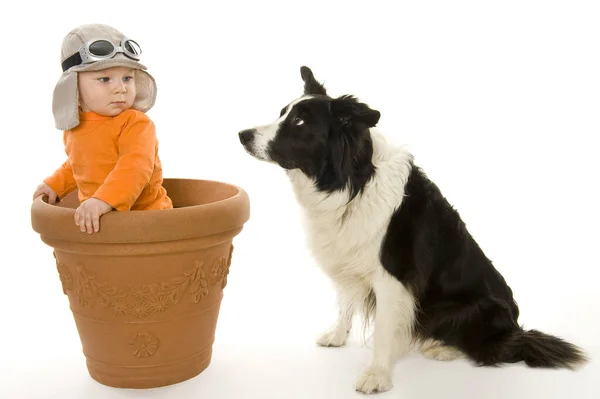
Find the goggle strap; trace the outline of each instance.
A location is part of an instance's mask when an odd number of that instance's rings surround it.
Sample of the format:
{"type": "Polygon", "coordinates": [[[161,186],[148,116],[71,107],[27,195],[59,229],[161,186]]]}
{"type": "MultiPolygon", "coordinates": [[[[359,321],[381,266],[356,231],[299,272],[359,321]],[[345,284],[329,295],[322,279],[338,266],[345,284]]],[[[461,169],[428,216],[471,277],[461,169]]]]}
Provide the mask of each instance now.
{"type": "Polygon", "coordinates": [[[76,53],[66,59],[62,62],[62,68],[63,72],[72,67],[78,65],[82,63],[82,59],[78,51],[76,53]]]}

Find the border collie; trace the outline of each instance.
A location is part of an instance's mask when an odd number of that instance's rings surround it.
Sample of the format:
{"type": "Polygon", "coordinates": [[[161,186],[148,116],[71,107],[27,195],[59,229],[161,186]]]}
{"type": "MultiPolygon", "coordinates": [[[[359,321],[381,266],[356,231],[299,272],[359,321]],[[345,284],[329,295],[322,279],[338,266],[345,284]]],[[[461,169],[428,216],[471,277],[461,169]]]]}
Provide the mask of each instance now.
{"type": "Polygon", "coordinates": [[[304,95],[285,106],[275,122],[239,132],[239,138],[246,151],[257,159],[276,164],[286,170],[296,197],[305,213],[309,244],[319,265],[332,280],[336,288],[339,312],[336,322],[316,340],[322,346],[343,346],[348,338],[354,313],[362,313],[367,323],[373,323],[373,342],[372,359],[356,380],[355,389],[364,393],[382,392],[392,388],[392,372],[395,361],[414,347],[427,358],[449,360],[465,357],[481,367],[524,361],[528,366],[572,369],[588,360],[580,348],[559,338],[534,330],[525,330],[518,324],[519,310],[510,288],[470,234],[458,213],[448,202],[438,188],[414,162],[411,154],[401,147],[392,146],[374,129],[381,114],[349,94],[332,99],[308,67],[301,67],[301,76],[304,82],[304,95]]]}

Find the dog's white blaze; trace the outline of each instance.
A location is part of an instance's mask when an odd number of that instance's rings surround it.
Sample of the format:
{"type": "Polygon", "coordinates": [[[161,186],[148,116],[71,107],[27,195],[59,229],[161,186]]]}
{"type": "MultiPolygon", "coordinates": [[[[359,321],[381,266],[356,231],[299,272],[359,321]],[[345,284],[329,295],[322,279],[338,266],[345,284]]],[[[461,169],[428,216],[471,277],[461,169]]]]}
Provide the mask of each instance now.
{"type": "Polygon", "coordinates": [[[282,123],[284,122],[295,105],[301,101],[311,98],[313,97],[309,95],[298,98],[288,105],[285,113],[279,118],[270,124],[258,126],[254,128],[256,131],[252,147],[255,156],[266,161],[270,161],[267,152],[268,145],[275,137],[282,123]]]}

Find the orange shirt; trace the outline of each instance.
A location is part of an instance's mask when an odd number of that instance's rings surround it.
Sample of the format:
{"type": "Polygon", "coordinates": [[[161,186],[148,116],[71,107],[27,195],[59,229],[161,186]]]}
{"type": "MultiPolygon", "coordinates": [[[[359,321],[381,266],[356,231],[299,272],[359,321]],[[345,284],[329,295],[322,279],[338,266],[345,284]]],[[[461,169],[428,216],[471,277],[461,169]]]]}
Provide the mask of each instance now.
{"type": "Polygon", "coordinates": [[[44,181],[55,191],[60,198],[79,188],[79,201],[82,202],[92,197],[105,201],[118,211],[164,209],[173,208],[172,203],[162,185],[162,168],[158,153],[158,144],[153,123],[145,113],[133,109],[129,109],[114,117],[103,116],[93,112],[80,112],[80,125],[64,132],[63,138],[68,158],[66,162],[44,181]]]}

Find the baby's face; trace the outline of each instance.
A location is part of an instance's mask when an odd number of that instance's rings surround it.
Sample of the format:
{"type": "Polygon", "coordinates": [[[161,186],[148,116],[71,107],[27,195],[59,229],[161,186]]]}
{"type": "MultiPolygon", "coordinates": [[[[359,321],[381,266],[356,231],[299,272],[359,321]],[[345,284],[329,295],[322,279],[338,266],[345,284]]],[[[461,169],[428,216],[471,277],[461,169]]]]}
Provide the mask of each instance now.
{"type": "Polygon", "coordinates": [[[132,106],[136,96],[135,77],[135,70],[127,67],[114,67],[98,71],[78,72],[79,102],[83,112],[92,111],[105,116],[115,116],[132,106]]]}

